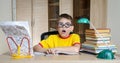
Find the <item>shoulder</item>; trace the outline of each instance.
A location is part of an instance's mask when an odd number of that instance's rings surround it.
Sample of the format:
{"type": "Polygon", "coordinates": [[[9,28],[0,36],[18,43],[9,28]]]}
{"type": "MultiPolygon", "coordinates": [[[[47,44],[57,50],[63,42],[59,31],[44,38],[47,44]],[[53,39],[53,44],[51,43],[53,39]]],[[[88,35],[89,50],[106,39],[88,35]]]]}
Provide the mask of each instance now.
{"type": "Polygon", "coordinates": [[[47,38],[43,40],[52,40],[58,37],[56,36],[58,35],[50,35],[45,37],[47,38]]]}
{"type": "Polygon", "coordinates": [[[78,34],[74,33],[72,34],[70,35],[72,36],[81,36],[78,34]]]}
{"type": "Polygon", "coordinates": [[[80,35],[75,33],[74,33],[70,35],[72,36],[70,37],[75,38],[80,38],[80,35]]]}
{"type": "Polygon", "coordinates": [[[54,35],[50,35],[49,38],[59,37],[58,36],[57,34],[56,34],[54,35]]]}

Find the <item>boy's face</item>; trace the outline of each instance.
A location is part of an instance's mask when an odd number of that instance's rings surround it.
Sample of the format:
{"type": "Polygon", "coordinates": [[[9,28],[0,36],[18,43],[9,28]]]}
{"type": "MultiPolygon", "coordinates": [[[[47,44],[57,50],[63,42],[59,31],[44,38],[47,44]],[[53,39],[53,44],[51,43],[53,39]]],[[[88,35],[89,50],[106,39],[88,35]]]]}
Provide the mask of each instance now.
{"type": "Polygon", "coordinates": [[[70,32],[72,32],[74,27],[73,28],[72,24],[70,20],[65,18],[61,18],[58,23],[58,28],[57,29],[60,35],[60,36],[64,38],[69,36],[70,32]]]}

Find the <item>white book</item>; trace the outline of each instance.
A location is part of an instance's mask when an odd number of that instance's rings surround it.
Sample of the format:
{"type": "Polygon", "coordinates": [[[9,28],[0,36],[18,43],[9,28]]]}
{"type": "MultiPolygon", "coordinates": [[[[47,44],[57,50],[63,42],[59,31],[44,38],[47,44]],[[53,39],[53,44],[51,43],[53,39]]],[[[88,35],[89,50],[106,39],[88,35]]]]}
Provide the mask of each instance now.
{"type": "Polygon", "coordinates": [[[60,54],[71,55],[75,55],[80,53],[78,52],[73,52],[69,51],[71,52],[67,51],[58,51],[55,53],[60,54]]]}
{"type": "Polygon", "coordinates": [[[97,38],[96,36],[96,38],[86,37],[86,40],[111,40],[111,38],[110,37],[106,37],[102,38],[101,37],[97,38]]]}
{"type": "MultiPolygon", "coordinates": [[[[99,50],[95,50],[87,49],[83,49],[83,51],[85,51],[97,54],[104,50],[104,49],[99,50]]],[[[116,53],[118,51],[115,49],[111,51],[114,53],[116,53]]]]}
{"type": "Polygon", "coordinates": [[[66,51],[62,52],[64,51],[60,52],[62,51],[58,51],[54,54],[49,54],[38,52],[34,52],[34,55],[37,56],[46,56],[59,55],[75,55],[80,53],[78,52],[68,52],[66,51]]]}
{"type": "Polygon", "coordinates": [[[112,41],[108,40],[105,41],[101,40],[87,40],[84,42],[93,43],[99,43],[97,44],[102,43],[110,43],[112,41]]]}

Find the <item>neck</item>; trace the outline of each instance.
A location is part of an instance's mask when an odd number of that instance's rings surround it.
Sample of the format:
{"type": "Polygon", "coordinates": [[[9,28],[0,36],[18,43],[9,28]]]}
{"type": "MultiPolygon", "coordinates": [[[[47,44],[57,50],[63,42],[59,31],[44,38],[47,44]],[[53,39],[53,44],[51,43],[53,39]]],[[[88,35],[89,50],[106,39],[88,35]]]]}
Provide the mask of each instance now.
{"type": "Polygon", "coordinates": [[[58,35],[61,37],[59,38],[65,39],[69,37],[70,37],[70,35],[66,36],[62,37],[64,36],[58,35]]]}

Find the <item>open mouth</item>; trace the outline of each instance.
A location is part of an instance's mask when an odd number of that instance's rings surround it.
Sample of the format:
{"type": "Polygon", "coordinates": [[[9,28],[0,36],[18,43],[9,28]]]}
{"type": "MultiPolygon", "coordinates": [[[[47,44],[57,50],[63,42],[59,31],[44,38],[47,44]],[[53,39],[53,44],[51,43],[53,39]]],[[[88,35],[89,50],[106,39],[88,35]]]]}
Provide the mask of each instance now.
{"type": "Polygon", "coordinates": [[[67,30],[62,30],[63,33],[67,32],[65,31],[67,30]]]}

